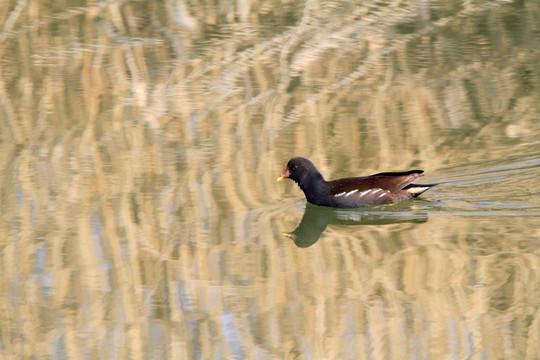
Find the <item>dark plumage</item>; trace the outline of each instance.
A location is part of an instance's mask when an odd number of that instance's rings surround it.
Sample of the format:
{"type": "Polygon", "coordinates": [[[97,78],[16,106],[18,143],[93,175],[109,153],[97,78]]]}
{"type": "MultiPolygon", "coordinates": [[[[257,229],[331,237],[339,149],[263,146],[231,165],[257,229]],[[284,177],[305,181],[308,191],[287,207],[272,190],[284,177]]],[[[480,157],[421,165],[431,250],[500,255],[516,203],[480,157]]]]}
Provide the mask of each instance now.
{"type": "Polygon", "coordinates": [[[301,157],[294,157],[288,162],[286,170],[278,177],[278,181],[289,178],[297,183],[303,191],[308,202],[318,205],[342,208],[353,208],[394,203],[410,199],[418,196],[437,184],[413,184],[413,182],[423,176],[423,170],[413,170],[405,172],[392,172],[380,173],[368,176],[346,178],[330,181],[326,181],[311,161],[301,157]]]}

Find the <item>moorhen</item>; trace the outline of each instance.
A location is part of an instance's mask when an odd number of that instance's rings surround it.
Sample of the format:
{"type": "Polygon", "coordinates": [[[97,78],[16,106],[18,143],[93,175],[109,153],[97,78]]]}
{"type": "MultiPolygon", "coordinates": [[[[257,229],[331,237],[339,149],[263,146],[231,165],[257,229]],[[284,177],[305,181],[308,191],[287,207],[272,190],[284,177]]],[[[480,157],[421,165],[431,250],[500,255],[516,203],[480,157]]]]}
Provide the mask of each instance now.
{"type": "Polygon", "coordinates": [[[413,182],[423,176],[423,170],[413,170],[405,172],[387,172],[361,177],[344,178],[327,182],[311,161],[302,157],[295,157],[289,160],[286,170],[278,177],[277,181],[289,178],[296,182],[303,191],[308,202],[317,205],[341,208],[354,208],[395,203],[416,197],[437,184],[413,184],[413,182]]]}

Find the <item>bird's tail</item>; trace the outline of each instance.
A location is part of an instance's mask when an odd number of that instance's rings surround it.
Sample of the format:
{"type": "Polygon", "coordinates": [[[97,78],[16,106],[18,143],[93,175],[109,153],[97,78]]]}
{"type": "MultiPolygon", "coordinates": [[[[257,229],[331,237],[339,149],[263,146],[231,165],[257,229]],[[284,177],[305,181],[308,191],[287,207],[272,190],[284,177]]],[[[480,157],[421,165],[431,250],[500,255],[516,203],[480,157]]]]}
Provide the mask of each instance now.
{"type": "Polygon", "coordinates": [[[414,197],[416,197],[420,195],[431,188],[432,187],[437,185],[439,184],[410,184],[403,189],[409,193],[414,197]]]}

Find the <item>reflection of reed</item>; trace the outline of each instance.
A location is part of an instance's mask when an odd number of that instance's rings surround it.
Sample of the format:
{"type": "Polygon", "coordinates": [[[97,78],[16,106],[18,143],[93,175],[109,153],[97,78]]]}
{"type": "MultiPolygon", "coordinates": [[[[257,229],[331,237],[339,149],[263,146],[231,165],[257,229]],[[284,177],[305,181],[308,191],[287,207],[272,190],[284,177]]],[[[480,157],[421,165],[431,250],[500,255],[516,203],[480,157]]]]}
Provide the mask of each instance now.
{"type": "MultiPolygon", "coordinates": [[[[283,358],[288,353],[312,353],[315,358],[343,358],[345,354],[398,358],[414,353],[433,358],[448,357],[449,350],[463,358],[480,349],[487,357],[538,354],[538,300],[530,289],[538,288],[538,252],[531,239],[511,230],[529,225],[518,218],[505,232],[479,238],[471,235],[491,233],[490,224],[464,218],[430,218],[430,234],[422,227],[373,229],[362,233],[329,231],[325,240],[299,254],[278,232],[295,226],[298,217],[275,205],[280,197],[273,180],[291,155],[305,155],[324,165],[323,172],[337,175],[345,169],[401,170],[417,162],[432,172],[448,161],[476,160],[472,149],[488,137],[495,148],[518,137],[538,135],[535,105],[539,64],[532,24],[539,24],[537,3],[524,3],[518,29],[503,26],[516,9],[497,1],[490,8],[464,9],[440,3],[431,16],[411,5],[406,10],[398,2],[372,8],[313,1],[301,11],[295,4],[250,1],[251,9],[235,20],[235,10],[204,2],[107,2],[75,8],[56,2],[54,7],[12,0],[0,4],[3,30],[0,36],[0,125],[2,223],[1,227],[0,329],[5,357],[84,357],[113,358],[218,357],[283,358]]],[[[500,154],[485,152],[480,155],[495,158],[500,154]]]]}

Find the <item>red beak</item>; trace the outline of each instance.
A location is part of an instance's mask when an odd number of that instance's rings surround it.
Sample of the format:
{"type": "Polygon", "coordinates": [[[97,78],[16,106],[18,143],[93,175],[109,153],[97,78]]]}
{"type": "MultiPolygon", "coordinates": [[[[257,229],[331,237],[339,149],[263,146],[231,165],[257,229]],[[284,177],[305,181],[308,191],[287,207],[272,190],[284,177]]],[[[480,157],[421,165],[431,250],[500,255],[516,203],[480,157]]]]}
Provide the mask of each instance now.
{"type": "Polygon", "coordinates": [[[277,179],[277,181],[281,181],[286,178],[288,178],[290,175],[289,168],[287,168],[277,179]]]}

